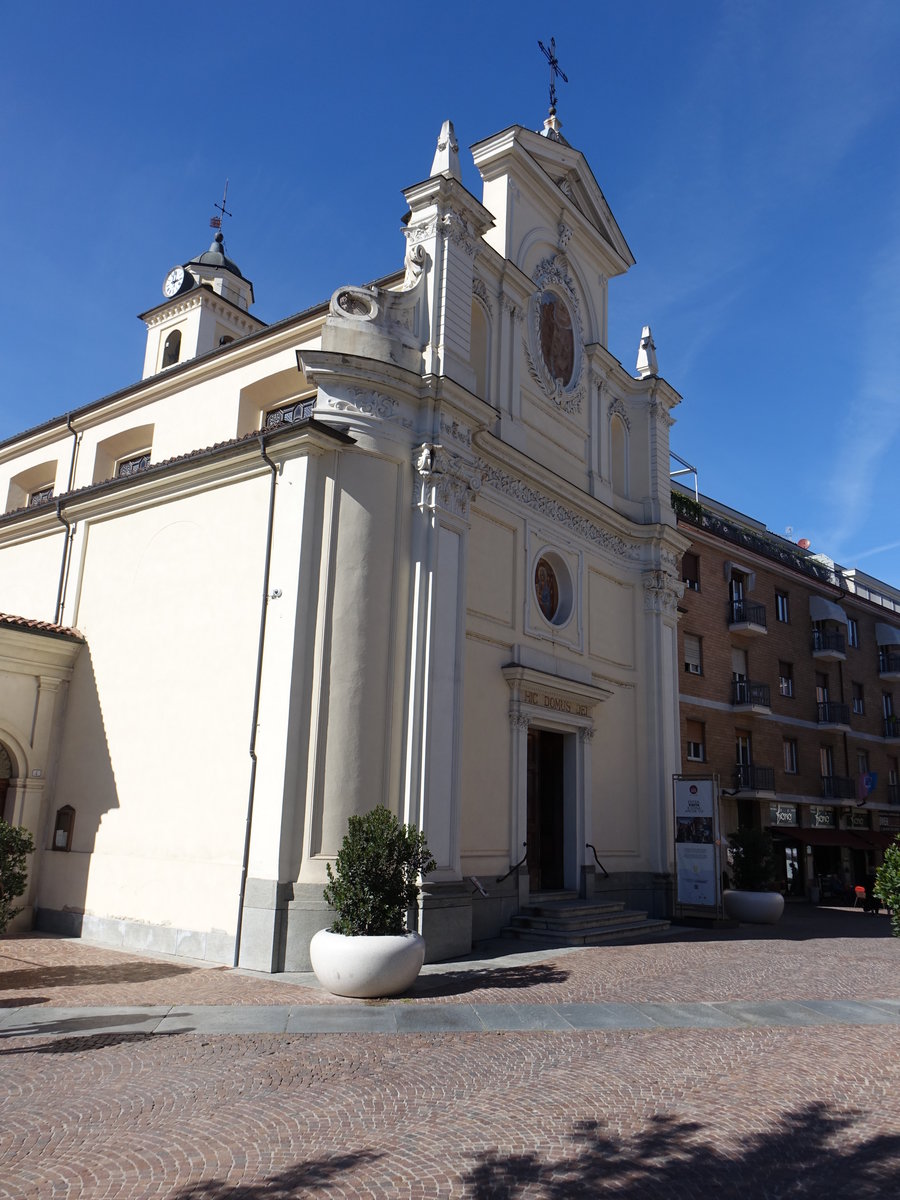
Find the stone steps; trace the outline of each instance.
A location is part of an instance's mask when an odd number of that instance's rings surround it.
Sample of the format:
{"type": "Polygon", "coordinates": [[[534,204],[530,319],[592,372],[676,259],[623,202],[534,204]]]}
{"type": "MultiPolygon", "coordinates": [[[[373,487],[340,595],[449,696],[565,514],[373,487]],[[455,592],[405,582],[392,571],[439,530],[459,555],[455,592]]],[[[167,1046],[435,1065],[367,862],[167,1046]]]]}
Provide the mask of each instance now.
{"type": "Polygon", "coordinates": [[[502,936],[557,945],[593,945],[612,941],[653,936],[664,932],[669,929],[670,921],[651,918],[644,912],[626,909],[624,903],[603,901],[587,902],[569,892],[542,896],[532,904],[525,906],[502,932],[502,936]]]}

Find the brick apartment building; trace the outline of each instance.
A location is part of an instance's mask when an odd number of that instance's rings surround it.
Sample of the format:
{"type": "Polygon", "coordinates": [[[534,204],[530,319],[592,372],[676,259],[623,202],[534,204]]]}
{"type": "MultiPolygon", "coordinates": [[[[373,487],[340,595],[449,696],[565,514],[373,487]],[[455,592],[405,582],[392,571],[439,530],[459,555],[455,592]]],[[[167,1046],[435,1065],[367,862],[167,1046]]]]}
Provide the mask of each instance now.
{"type": "Polygon", "coordinates": [[[774,833],[783,889],[793,895],[850,896],[855,885],[864,885],[900,829],[900,591],[768,532],[762,524],[703,497],[699,504],[676,487],[673,497],[680,528],[693,542],[683,561],[684,593],[679,624],[680,720],[683,774],[719,775],[723,837],[739,826],[764,827],[774,833]]]}

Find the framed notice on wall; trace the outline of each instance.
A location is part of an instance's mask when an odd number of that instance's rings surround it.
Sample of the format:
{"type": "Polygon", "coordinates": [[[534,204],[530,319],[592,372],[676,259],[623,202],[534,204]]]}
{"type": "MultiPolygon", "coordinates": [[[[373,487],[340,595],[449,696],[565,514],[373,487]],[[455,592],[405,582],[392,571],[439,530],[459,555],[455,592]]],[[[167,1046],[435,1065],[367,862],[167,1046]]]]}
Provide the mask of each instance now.
{"type": "Polygon", "coordinates": [[[676,901],[679,905],[717,910],[719,902],[719,840],[718,789],[716,777],[688,777],[674,776],[676,901]]]}

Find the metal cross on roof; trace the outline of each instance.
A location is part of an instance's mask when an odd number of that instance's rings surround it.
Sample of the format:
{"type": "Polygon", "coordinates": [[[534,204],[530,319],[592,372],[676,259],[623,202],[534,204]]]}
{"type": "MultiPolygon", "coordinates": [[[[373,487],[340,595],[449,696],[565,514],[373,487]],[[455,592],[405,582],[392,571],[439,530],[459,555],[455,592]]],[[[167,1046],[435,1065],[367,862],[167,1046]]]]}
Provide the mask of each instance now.
{"type": "Polygon", "coordinates": [[[555,114],[557,101],[556,86],[556,76],[560,78],[565,82],[569,82],[566,74],[560,69],[556,53],[555,38],[550,38],[549,50],[539,39],[538,43],[539,47],[549,62],[550,70],[550,80],[549,91],[551,115],[555,114]]]}
{"type": "Polygon", "coordinates": [[[218,216],[213,216],[210,220],[210,227],[216,229],[221,229],[222,221],[222,217],[234,215],[226,209],[227,192],[229,180],[227,178],[224,190],[223,199],[221,203],[215,203],[213,206],[221,212],[222,216],[218,216]]]}

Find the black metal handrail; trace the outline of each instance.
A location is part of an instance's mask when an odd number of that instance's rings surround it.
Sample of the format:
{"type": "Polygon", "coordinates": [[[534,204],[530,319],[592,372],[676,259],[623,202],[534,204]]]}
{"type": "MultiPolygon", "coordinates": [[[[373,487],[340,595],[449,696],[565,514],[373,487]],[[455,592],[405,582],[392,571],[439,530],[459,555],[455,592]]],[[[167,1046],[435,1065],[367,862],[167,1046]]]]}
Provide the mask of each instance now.
{"type": "Polygon", "coordinates": [[[896,715],[889,715],[884,718],[884,737],[893,739],[900,738],[900,718],[896,715]]]}
{"type": "Polygon", "coordinates": [[[850,725],[850,708],[846,703],[827,701],[817,703],[817,720],[818,724],[850,725]]]}
{"type": "Polygon", "coordinates": [[[879,650],[879,673],[889,673],[893,674],[900,673],[900,653],[897,653],[885,650],[879,650]]]}
{"type": "Polygon", "coordinates": [[[812,630],[812,652],[828,651],[844,653],[846,646],[844,635],[837,632],[818,630],[812,630]]]}
{"type": "Polygon", "coordinates": [[[766,766],[760,766],[753,764],[736,764],[734,777],[735,787],[739,791],[774,791],[774,768],[766,766]]]}
{"type": "Polygon", "coordinates": [[[502,876],[497,878],[496,881],[498,883],[502,882],[516,871],[521,866],[527,861],[528,853],[527,842],[523,842],[523,848],[525,849],[525,853],[519,861],[511,866],[509,870],[502,876]]]}
{"type": "Polygon", "coordinates": [[[745,623],[754,624],[766,628],[767,624],[766,617],[766,610],[764,605],[743,600],[730,600],[728,604],[728,618],[729,624],[741,624],[745,623]]]}
{"type": "Polygon", "coordinates": [[[744,680],[732,680],[732,705],[752,705],[770,707],[770,685],[744,680]]]}
{"type": "Polygon", "coordinates": [[[590,849],[597,865],[603,873],[605,878],[609,878],[609,873],[598,859],[596,850],[592,843],[586,843],[586,848],[590,849]]]}
{"type": "Polygon", "coordinates": [[[856,788],[853,780],[845,777],[831,776],[822,776],[822,798],[842,800],[853,799],[856,795],[856,788]]]}

